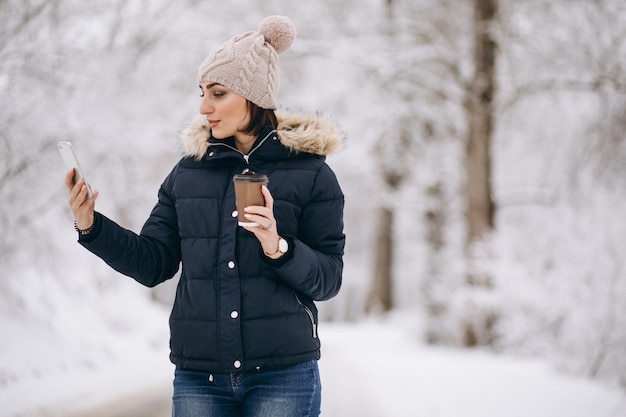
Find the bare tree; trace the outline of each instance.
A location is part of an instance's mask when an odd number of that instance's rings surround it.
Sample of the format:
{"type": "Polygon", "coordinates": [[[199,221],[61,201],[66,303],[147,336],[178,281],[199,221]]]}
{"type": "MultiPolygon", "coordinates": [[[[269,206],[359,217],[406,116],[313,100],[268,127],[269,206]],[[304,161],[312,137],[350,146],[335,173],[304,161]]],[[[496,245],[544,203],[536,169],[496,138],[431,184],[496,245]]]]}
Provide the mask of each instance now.
{"type": "MultiPolygon", "coordinates": [[[[61,51],[57,36],[58,23],[54,18],[59,1],[14,1],[0,2],[0,109],[0,196],[3,202],[0,206],[0,228],[3,232],[0,237],[0,265],[15,256],[15,241],[27,238],[29,228],[48,203],[50,195],[46,188],[49,184],[44,176],[38,177],[34,167],[41,169],[42,156],[52,149],[49,133],[45,130],[46,122],[26,124],[25,120],[35,121],[33,117],[24,116],[43,112],[45,106],[34,97],[45,95],[51,101],[58,96],[59,90],[50,80],[59,80],[54,71],[47,72],[45,68],[56,68],[61,51]],[[27,193],[23,184],[28,184],[27,193]]],[[[59,109],[51,105],[45,112],[51,115],[58,115],[59,109]]]]}
{"type": "Polygon", "coordinates": [[[491,145],[495,111],[494,106],[494,100],[496,89],[495,73],[497,48],[495,39],[490,30],[492,23],[496,19],[498,0],[474,0],[474,73],[467,95],[465,106],[467,114],[468,136],[466,145],[467,195],[467,243],[468,247],[487,236],[493,230],[494,220],[494,208],[491,183],[491,145]]]}
{"type": "MultiPolygon", "coordinates": [[[[384,189],[385,201],[381,201],[376,211],[376,224],[375,231],[372,281],[365,305],[366,312],[386,312],[394,308],[393,290],[394,234],[394,212],[395,208],[390,197],[397,191],[405,177],[406,159],[402,157],[402,144],[406,145],[409,141],[407,137],[408,132],[404,131],[402,137],[397,137],[393,132],[390,140],[377,144],[376,151],[379,156],[377,161],[384,189]]],[[[390,47],[395,40],[393,8],[394,4],[393,0],[386,0],[386,16],[385,35],[388,41],[390,47]]],[[[398,120],[397,125],[403,125],[398,120]]]]}
{"type": "Polygon", "coordinates": [[[377,219],[374,261],[373,278],[365,307],[367,312],[386,312],[390,310],[394,307],[393,289],[393,268],[394,238],[393,234],[394,216],[393,208],[382,206],[377,209],[376,218],[377,219]]]}
{"type": "MultiPolygon", "coordinates": [[[[116,0],[111,8],[107,5],[91,5],[75,0],[5,0],[0,3],[0,192],[3,203],[0,207],[0,266],[15,261],[15,252],[21,248],[15,242],[28,242],[32,247],[22,251],[24,258],[29,251],[36,252],[37,246],[51,248],[55,239],[49,234],[34,233],[46,222],[59,223],[45,219],[63,215],[61,204],[49,204],[52,200],[60,202],[64,167],[55,148],[57,140],[75,140],[93,137],[107,128],[101,121],[104,111],[85,112],[85,99],[93,100],[99,94],[100,106],[115,89],[123,89],[122,76],[131,76],[156,42],[162,38],[166,30],[156,30],[157,23],[166,28],[165,19],[144,19],[140,25],[125,8],[129,3],[124,0],[116,0]],[[75,33],[83,33],[85,21],[91,21],[95,15],[101,24],[102,30],[89,32],[77,39],[75,33]],[[119,72],[102,73],[105,63],[110,69],[119,64],[119,72]]],[[[102,152],[99,156],[104,161],[111,153],[104,141],[93,141],[93,147],[82,155],[84,163],[89,161],[87,157],[102,152]],[[101,144],[101,150],[95,149],[101,144]]],[[[151,13],[161,17],[173,3],[159,2],[153,9],[133,12],[147,16],[151,13]]],[[[133,172],[127,172],[133,164],[120,164],[121,169],[114,172],[136,178],[133,172]]],[[[56,257],[53,249],[37,256],[38,260],[56,257]]],[[[137,182],[119,180],[118,184],[133,186],[137,182]]],[[[126,98],[117,96],[121,103],[126,98]]],[[[127,193],[132,197],[139,193],[127,193]]]]}
{"type": "MultiPolygon", "coordinates": [[[[473,31],[473,61],[474,69],[472,80],[468,90],[465,105],[468,130],[466,144],[465,165],[467,174],[466,181],[466,254],[469,264],[467,275],[467,285],[487,288],[491,287],[491,279],[485,271],[481,271],[474,263],[475,251],[482,244],[492,231],[494,226],[494,206],[491,179],[491,146],[495,113],[494,102],[496,90],[496,67],[497,47],[492,28],[498,12],[498,0],[474,0],[473,31]]],[[[466,321],[463,330],[463,344],[467,346],[490,343],[495,339],[494,331],[497,315],[494,311],[473,311],[479,317],[466,321]]]]}
{"type": "Polygon", "coordinates": [[[385,87],[385,91],[396,98],[399,110],[392,116],[393,128],[385,132],[385,142],[376,148],[377,162],[386,200],[377,210],[377,217],[374,257],[374,274],[366,305],[366,311],[379,310],[386,311],[394,307],[393,295],[396,278],[394,271],[397,232],[394,228],[395,211],[398,207],[395,196],[406,186],[410,186],[421,199],[425,208],[424,219],[429,230],[426,240],[431,255],[427,261],[429,270],[427,280],[438,280],[445,271],[444,261],[440,254],[448,242],[443,242],[448,218],[446,211],[453,209],[447,204],[459,187],[452,179],[447,168],[442,168],[443,161],[452,159],[446,154],[448,145],[462,143],[462,132],[466,129],[462,125],[464,92],[469,84],[469,76],[463,72],[470,55],[465,46],[467,22],[463,21],[468,11],[466,0],[420,1],[386,0],[385,36],[388,41],[388,54],[386,62],[393,65],[387,76],[381,76],[374,82],[385,87]],[[413,174],[416,165],[432,171],[416,184],[413,174]]]}

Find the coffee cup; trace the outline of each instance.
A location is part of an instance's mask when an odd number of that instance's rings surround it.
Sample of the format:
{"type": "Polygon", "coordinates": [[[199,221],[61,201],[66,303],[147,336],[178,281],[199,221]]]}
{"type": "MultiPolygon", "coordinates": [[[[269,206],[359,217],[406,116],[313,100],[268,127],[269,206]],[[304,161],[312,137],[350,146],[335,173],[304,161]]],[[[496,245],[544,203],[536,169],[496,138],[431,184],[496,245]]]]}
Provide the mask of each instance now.
{"type": "Polygon", "coordinates": [[[262,186],[268,184],[268,176],[261,174],[257,174],[251,171],[246,171],[241,174],[238,174],[233,177],[235,192],[236,204],[238,215],[238,224],[241,226],[259,226],[259,224],[251,221],[245,217],[245,207],[252,206],[265,206],[265,200],[262,194],[262,186]]]}

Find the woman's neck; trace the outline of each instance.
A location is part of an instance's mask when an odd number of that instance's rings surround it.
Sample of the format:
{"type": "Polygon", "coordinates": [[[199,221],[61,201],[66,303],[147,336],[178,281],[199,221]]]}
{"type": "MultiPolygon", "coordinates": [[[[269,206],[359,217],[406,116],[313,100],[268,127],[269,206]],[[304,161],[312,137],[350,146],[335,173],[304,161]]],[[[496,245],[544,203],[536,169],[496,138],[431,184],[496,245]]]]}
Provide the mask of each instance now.
{"type": "Polygon", "coordinates": [[[238,150],[245,155],[249,153],[257,137],[253,135],[245,134],[240,132],[235,135],[235,144],[238,150]]]}

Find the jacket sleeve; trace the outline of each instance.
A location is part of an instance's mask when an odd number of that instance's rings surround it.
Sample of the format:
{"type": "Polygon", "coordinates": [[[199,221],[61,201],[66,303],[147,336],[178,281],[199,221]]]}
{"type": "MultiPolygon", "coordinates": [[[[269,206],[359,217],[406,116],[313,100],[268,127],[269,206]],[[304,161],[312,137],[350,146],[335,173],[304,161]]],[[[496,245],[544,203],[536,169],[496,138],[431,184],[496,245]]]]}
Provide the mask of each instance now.
{"type": "Polygon", "coordinates": [[[276,272],[280,279],[297,291],[316,301],[328,300],[336,295],[341,287],[343,267],[343,258],[345,243],[345,236],[343,232],[343,219],[344,197],[335,175],[328,165],[323,164],[318,172],[309,202],[303,209],[299,227],[298,236],[288,236],[292,244],[292,253],[288,260],[276,268],[276,272]]]}
{"type": "Polygon", "coordinates": [[[90,234],[79,238],[79,243],[106,262],[110,266],[117,271],[134,279],[145,286],[152,287],[172,277],[177,272],[181,258],[177,216],[171,191],[174,176],[172,172],[160,187],[158,201],[144,225],[139,235],[129,230],[123,228],[103,215],[98,213],[97,218],[98,227],[90,234]]]}

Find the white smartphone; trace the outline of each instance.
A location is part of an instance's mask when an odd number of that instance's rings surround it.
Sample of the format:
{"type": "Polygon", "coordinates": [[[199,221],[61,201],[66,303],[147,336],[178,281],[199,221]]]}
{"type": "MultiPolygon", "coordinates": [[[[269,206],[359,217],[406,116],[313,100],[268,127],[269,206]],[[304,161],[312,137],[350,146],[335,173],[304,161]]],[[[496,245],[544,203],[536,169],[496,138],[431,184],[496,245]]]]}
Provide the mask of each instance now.
{"type": "Polygon", "coordinates": [[[88,198],[92,198],[93,194],[90,186],[85,177],[84,172],[77,158],[72,145],[71,142],[65,141],[60,141],[56,144],[64,161],[68,169],[74,168],[75,175],[74,178],[74,183],[78,182],[82,178],[87,186],[88,194],[88,198]]]}

